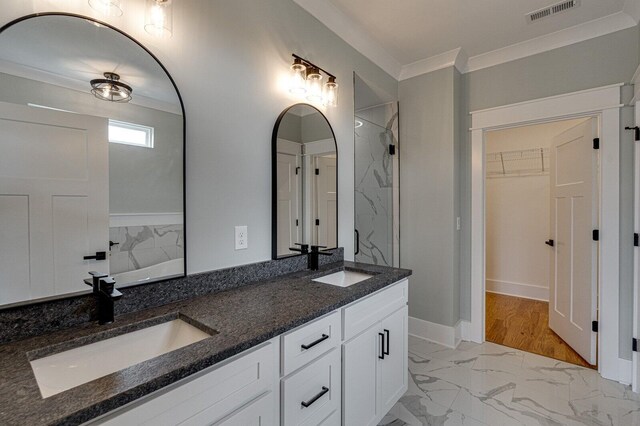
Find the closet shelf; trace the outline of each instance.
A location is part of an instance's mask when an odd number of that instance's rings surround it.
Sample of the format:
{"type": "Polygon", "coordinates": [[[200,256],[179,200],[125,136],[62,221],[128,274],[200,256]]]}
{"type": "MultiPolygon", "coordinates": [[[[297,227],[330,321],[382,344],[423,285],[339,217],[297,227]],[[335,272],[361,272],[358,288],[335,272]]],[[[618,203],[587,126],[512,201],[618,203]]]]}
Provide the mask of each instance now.
{"type": "Polygon", "coordinates": [[[549,148],[534,148],[532,149],[487,153],[486,158],[486,174],[487,178],[545,175],[549,173],[550,161],[550,152],[549,148]]]}

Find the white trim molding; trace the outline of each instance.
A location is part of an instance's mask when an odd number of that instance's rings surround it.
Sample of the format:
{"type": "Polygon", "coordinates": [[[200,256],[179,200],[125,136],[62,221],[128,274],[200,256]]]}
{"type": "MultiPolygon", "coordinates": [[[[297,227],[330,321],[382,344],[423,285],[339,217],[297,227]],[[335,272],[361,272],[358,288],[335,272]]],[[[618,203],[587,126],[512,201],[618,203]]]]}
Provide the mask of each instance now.
{"type": "Polygon", "coordinates": [[[461,73],[465,71],[467,59],[461,47],[453,50],[403,66],[399,78],[400,81],[441,69],[455,66],[461,73]]]}
{"type": "Polygon", "coordinates": [[[455,326],[447,326],[420,319],[413,317],[409,317],[408,322],[408,331],[409,335],[440,344],[447,347],[455,349],[464,338],[463,332],[464,328],[463,321],[459,321],[455,326]]]}
{"type": "Polygon", "coordinates": [[[485,131],[580,117],[595,117],[599,119],[601,144],[600,155],[600,185],[601,189],[600,214],[600,228],[601,232],[599,266],[599,319],[598,365],[600,374],[605,378],[619,381],[624,378],[621,372],[618,355],[619,339],[619,221],[619,191],[620,183],[619,168],[620,118],[622,83],[598,88],[472,112],[471,147],[471,317],[469,339],[480,344],[485,340],[485,293],[486,289],[485,246],[485,131]]]}
{"type": "Polygon", "coordinates": [[[548,302],[549,298],[549,288],[544,286],[506,281],[496,280],[487,278],[486,283],[486,292],[494,293],[504,295],[548,302]]]}
{"type": "Polygon", "coordinates": [[[110,227],[148,226],[153,226],[174,225],[183,224],[183,213],[179,212],[171,213],[122,213],[110,214],[110,227]]]}

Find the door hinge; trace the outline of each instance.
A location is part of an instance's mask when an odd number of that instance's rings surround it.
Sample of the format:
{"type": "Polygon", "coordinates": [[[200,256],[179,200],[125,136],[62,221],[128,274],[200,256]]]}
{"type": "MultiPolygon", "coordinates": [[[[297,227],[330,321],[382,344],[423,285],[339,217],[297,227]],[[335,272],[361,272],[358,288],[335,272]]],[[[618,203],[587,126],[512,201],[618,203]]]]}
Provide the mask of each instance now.
{"type": "Polygon", "coordinates": [[[317,168],[315,170],[315,175],[319,175],[320,174],[320,170],[321,169],[317,168]]]}
{"type": "Polygon", "coordinates": [[[625,130],[633,130],[634,132],[634,140],[636,141],[640,141],[640,128],[639,126],[636,126],[632,127],[625,127],[625,130]]]}
{"type": "Polygon", "coordinates": [[[316,226],[319,226],[320,225],[320,221],[321,220],[317,219],[315,221],[316,226]]]}
{"type": "Polygon", "coordinates": [[[638,352],[638,340],[636,338],[632,338],[632,351],[634,352],[638,352]]]}
{"type": "Polygon", "coordinates": [[[599,322],[597,321],[592,321],[592,331],[597,333],[598,332],[599,322]]]}
{"type": "Polygon", "coordinates": [[[593,230],[592,237],[594,242],[595,241],[599,241],[599,230],[595,229],[597,230],[593,230]]]}
{"type": "Polygon", "coordinates": [[[594,138],[593,141],[593,149],[597,150],[600,149],[600,138],[594,138]]]}
{"type": "Polygon", "coordinates": [[[300,167],[296,167],[295,170],[295,174],[298,175],[299,173],[300,167]]]}
{"type": "Polygon", "coordinates": [[[640,235],[638,233],[634,233],[634,247],[638,247],[640,244],[640,235]]]}
{"type": "Polygon", "coordinates": [[[299,221],[297,218],[295,222],[296,226],[299,226],[299,221]]]}
{"type": "Polygon", "coordinates": [[[396,154],[396,146],[392,144],[390,144],[389,147],[389,155],[393,156],[394,155],[396,154]]]}

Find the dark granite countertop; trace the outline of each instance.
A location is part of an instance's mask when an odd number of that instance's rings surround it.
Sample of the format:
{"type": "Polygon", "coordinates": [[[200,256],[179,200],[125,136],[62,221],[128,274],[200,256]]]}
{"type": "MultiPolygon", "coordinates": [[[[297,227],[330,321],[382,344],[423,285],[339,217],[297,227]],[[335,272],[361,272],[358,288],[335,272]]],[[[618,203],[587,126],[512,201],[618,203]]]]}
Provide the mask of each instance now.
{"type": "Polygon", "coordinates": [[[6,344],[0,346],[0,425],[63,425],[80,424],[117,408],[323,315],[372,293],[411,275],[412,271],[347,262],[325,265],[318,271],[302,271],[222,292],[205,295],[116,317],[114,325],[102,326],[93,323],[6,344]],[[201,341],[44,399],[42,398],[29,361],[42,356],[113,336],[164,320],[179,316],[203,328],[214,330],[218,333],[201,341]],[[345,288],[315,282],[311,279],[343,269],[375,274],[372,278],[345,288]]]}

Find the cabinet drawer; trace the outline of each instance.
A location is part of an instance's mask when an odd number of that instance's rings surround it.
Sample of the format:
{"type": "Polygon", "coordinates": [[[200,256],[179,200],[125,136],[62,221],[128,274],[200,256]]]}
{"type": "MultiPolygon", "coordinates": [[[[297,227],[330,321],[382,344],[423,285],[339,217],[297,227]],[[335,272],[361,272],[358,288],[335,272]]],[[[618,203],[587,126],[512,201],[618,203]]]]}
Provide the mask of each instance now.
{"type": "Polygon", "coordinates": [[[283,336],[282,337],[282,374],[287,375],[310,362],[340,344],[341,338],[340,334],[341,326],[340,312],[337,311],[331,314],[313,322],[305,325],[283,336]]]}
{"type": "Polygon", "coordinates": [[[277,349],[273,340],[263,346],[210,372],[202,373],[196,378],[189,378],[186,383],[179,384],[166,391],[161,391],[141,401],[98,420],[95,424],[114,426],[119,425],[135,425],[172,426],[186,422],[190,425],[210,425],[263,394],[274,389],[275,368],[277,368],[277,349]]]}
{"type": "Polygon", "coordinates": [[[408,300],[408,280],[405,279],[363,300],[357,302],[343,309],[344,315],[344,340],[348,340],[369,328],[376,323],[382,318],[392,313],[406,305],[408,300]]]}
{"type": "Polygon", "coordinates": [[[333,349],[332,351],[313,362],[291,376],[282,380],[282,424],[289,426],[316,426],[322,424],[332,424],[331,419],[335,411],[340,411],[341,397],[341,358],[339,349],[333,349]]]}

